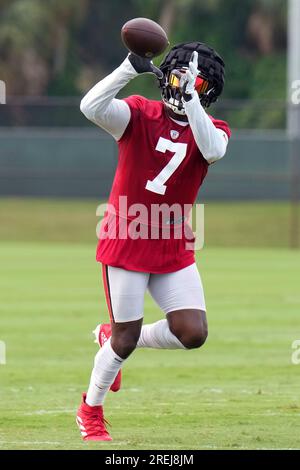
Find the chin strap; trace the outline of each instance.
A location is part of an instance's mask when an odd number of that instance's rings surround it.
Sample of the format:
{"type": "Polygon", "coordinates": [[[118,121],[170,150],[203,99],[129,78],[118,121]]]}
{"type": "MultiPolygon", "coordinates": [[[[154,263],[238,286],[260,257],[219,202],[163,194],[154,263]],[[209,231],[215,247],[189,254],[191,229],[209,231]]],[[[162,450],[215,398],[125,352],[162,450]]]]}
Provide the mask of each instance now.
{"type": "Polygon", "coordinates": [[[184,107],[182,103],[179,103],[179,105],[173,104],[168,101],[167,101],[163,99],[163,101],[167,107],[171,109],[175,114],[182,115],[186,115],[186,113],[184,107]],[[180,109],[179,107],[180,105],[180,109]]]}

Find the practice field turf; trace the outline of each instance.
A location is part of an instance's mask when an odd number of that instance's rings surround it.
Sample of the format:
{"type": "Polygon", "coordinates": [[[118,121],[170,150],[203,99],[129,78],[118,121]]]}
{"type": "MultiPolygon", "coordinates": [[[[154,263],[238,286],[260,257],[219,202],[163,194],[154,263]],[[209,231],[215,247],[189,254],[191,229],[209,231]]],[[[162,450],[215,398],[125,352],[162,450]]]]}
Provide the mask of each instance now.
{"type": "MultiPolygon", "coordinates": [[[[191,351],[168,351],[138,350],[124,366],[123,389],[116,394],[110,393],[106,403],[106,416],[111,424],[112,443],[83,443],[75,424],[75,412],[82,392],[86,387],[96,347],[90,334],[97,322],[107,320],[99,268],[94,261],[94,244],[80,244],[4,241],[0,245],[0,339],[7,345],[7,365],[0,365],[0,449],[194,449],[300,448],[299,420],[300,416],[300,365],[292,365],[292,341],[300,338],[299,318],[300,306],[300,253],[282,249],[206,248],[197,257],[206,292],[210,333],[207,343],[202,349],[191,351]]],[[[160,319],[162,315],[151,299],[146,298],[145,321],[150,322],[160,319]]]]}

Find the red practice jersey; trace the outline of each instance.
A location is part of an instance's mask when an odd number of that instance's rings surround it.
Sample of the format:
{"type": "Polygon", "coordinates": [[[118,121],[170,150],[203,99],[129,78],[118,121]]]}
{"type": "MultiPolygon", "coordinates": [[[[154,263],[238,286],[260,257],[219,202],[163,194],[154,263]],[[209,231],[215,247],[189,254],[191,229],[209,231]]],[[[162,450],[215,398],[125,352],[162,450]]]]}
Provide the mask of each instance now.
{"type": "MultiPolygon", "coordinates": [[[[109,200],[108,211],[102,223],[103,234],[109,232],[108,224],[113,215],[119,229],[120,220],[127,225],[138,216],[139,222],[146,226],[158,225],[160,235],[148,239],[117,236],[100,237],[97,250],[97,260],[105,264],[131,270],[153,273],[162,273],[171,272],[184,268],[194,262],[194,251],[187,248],[185,236],[178,239],[171,234],[168,240],[161,237],[161,230],[166,225],[176,223],[171,216],[166,218],[153,216],[153,208],[157,208],[164,204],[170,207],[174,205],[185,214],[184,208],[194,204],[200,187],[207,173],[209,165],[198,148],[189,125],[182,126],[173,121],[168,115],[162,101],[149,100],[141,96],[131,96],[125,99],[131,110],[131,119],[124,133],[118,142],[119,152],[118,164],[109,200]],[[138,210],[141,204],[143,210],[138,210]]],[[[211,118],[216,127],[222,129],[230,138],[230,131],[226,122],[211,118]]]]}

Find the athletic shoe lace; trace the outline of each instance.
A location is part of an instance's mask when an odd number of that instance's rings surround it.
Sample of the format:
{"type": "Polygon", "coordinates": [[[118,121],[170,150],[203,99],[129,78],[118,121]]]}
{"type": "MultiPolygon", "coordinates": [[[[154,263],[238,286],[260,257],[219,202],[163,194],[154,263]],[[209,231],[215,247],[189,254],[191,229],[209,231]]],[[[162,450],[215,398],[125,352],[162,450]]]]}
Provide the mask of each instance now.
{"type": "Polygon", "coordinates": [[[99,435],[104,434],[102,433],[108,434],[106,427],[106,425],[110,425],[110,423],[104,418],[102,413],[96,412],[92,414],[87,414],[85,422],[86,426],[86,430],[88,434],[99,435]]]}

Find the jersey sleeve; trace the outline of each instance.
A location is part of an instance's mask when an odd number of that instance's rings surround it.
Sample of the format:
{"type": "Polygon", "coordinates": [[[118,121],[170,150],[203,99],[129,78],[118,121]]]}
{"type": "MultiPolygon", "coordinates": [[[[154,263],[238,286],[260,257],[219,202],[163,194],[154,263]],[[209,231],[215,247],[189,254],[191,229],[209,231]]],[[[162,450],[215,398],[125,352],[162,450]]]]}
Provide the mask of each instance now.
{"type": "Polygon", "coordinates": [[[231,136],[231,130],[227,122],[222,120],[216,119],[211,116],[209,116],[213,123],[216,128],[220,129],[225,132],[229,139],[231,136]]]}
{"type": "Polygon", "coordinates": [[[133,95],[124,99],[124,100],[128,105],[132,111],[143,111],[145,104],[145,98],[139,95],[133,95]]]}

